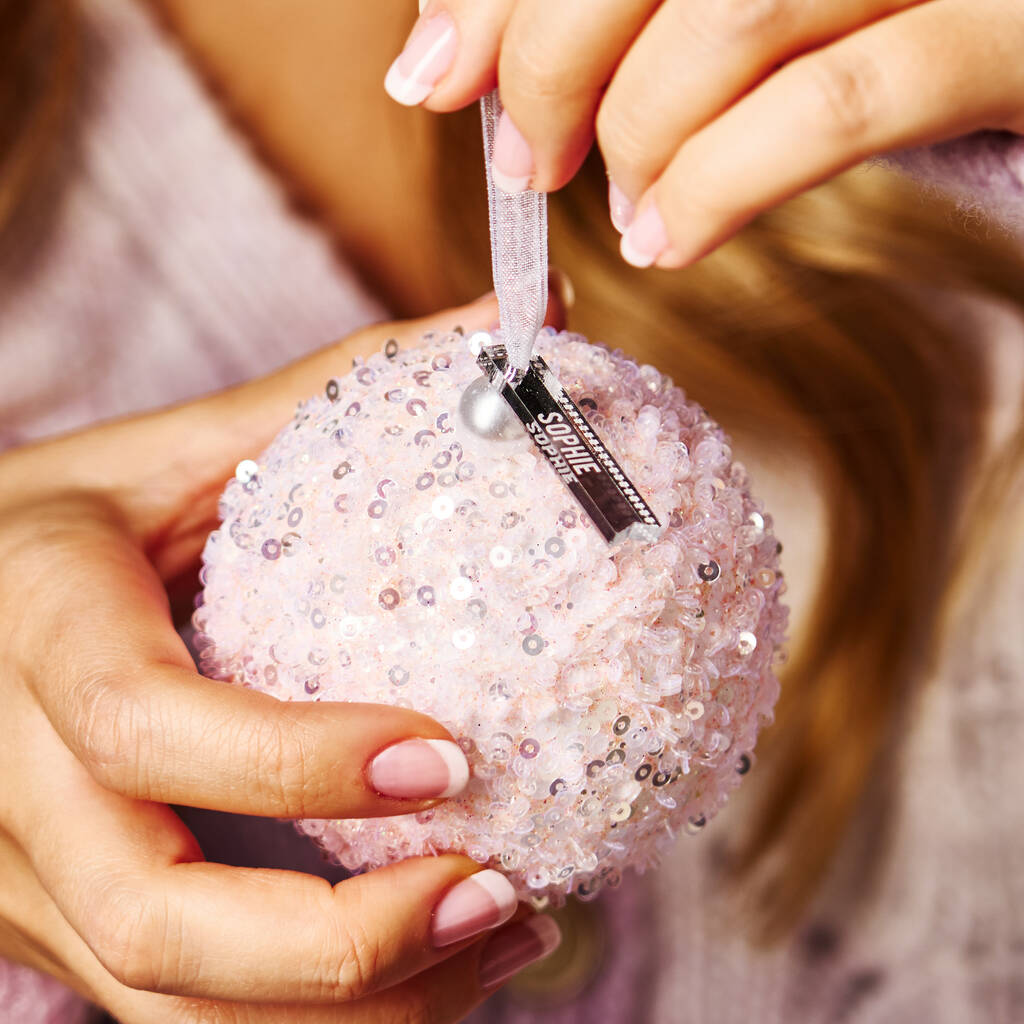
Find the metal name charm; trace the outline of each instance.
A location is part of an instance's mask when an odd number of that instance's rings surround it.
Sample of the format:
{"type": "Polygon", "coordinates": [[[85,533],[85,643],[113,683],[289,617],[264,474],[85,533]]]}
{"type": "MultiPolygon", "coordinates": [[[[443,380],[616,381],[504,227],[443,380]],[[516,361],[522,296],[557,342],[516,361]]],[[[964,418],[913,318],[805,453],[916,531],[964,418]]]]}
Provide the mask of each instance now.
{"type": "Polygon", "coordinates": [[[535,444],[609,544],[627,538],[653,542],[663,529],[655,515],[541,357],[534,355],[525,374],[510,369],[504,345],[482,346],[477,362],[524,426],[535,444]]]}

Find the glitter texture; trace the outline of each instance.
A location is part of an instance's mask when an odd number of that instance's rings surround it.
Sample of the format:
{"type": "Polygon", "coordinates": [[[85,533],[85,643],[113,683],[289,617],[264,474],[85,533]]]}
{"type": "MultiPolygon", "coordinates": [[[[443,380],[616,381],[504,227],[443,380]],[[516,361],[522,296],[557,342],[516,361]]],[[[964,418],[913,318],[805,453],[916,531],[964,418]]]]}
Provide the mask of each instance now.
{"type": "Polygon", "coordinates": [[[569,892],[586,899],[619,882],[623,867],[652,867],[677,835],[699,833],[749,769],[757,732],[770,720],[779,689],[775,674],[786,622],[777,540],[720,428],[661,373],[572,335],[544,330],[536,347],[609,447],[667,529],[656,543],[607,545],[530,441],[489,441],[470,432],[456,415],[462,390],[481,374],[462,335],[427,335],[419,348],[372,356],[308,401],[258,460],[245,460],[221,499],[222,527],[209,538],[204,554],[204,596],[195,616],[202,671],[288,700],[371,701],[416,708],[445,724],[467,755],[473,775],[463,794],[425,812],[387,819],[303,821],[299,826],[353,871],[417,855],[457,850],[508,875],[521,898],[560,903],[569,892]]]}

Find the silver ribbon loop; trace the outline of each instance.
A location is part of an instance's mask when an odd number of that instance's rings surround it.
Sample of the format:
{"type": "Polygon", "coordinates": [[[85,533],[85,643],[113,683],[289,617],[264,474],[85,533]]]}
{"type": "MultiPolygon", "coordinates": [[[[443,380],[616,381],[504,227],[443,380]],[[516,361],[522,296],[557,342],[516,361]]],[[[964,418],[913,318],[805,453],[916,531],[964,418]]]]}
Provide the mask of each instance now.
{"type": "Polygon", "coordinates": [[[498,303],[502,338],[512,370],[524,372],[528,369],[536,337],[544,321],[548,295],[547,209],[546,194],[527,189],[519,193],[505,193],[494,181],[492,167],[495,134],[503,108],[497,90],[481,99],[481,107],[489,208],[493,280],[498,303]]]}

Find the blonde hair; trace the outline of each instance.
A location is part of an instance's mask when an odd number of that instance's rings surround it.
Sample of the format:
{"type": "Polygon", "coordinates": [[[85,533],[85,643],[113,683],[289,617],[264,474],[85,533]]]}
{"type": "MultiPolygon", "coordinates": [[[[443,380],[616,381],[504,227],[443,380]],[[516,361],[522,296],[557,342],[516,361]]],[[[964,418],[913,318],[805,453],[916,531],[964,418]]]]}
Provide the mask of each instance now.
{"type": "MultiPolygon", "coordinates": [[[[759,740],[755,811],[726,876],[744,893],[751,935],[766,944],[789,933],[808,909],[866,793],[874,770],[893,742],[940,641],[947,601],[972,549],[992,527],[993,509],[1024,460],[1024,430],[987,470],[980,463],[990,396],[982,347],[943,323],[945,293],[970,293],[1024,309],[1024,261],[1006,239],[969,234],[957,210],[880,168],[856,170],[763,216],[721,249],[684,272],[632,271],[618,256],[618,237],[608,224],[605,176],[594,156],[574,182],[551,198],[552,258],[569,273],[578,295],[573,328],[661,367],[697,399],[739,440],[770,437],[778,450],[811,460],[826,503],[828,548],[806,640],[785,669],[776,719],[759,740]]],[[[458,289],[468,296],[484,287],[487,262],[481,209],[467,209],[464,162],[449,160],[443,180],[445,217],[459,225],[458,289]]],[[[475,115],[446,122],[443,152],[463,152],[476,132],[475,115]]]]}
{"type": "Polygon", "coordinates": [[[76,60],[76,37],[71,0],[0,0],[0,233],[8,223],[38,176],[44,173],[53,154],[73,96],[76,60]]]}
{"type": "MultiPolygon", "coordinates": [[[[946,326],[931,301],[950,290],[1024,307],[1024,263],[1005,240],[969,235],[953,209],[881,171],[851,173],[760,218],[736,239],[684,273],[636,272],[622,263],[607,215],[605,178],[599,161],[592,157],[575,181],[551,200],[552,255],[574,280],[579,299],[573,327],[665,369],[739,439],[759,436],[812,462],[825,497],[830,540],[807,641],[786,668],[776,719],[758,745],[757,802],[748,832],[729,869],[735,885],[751,894],[753,933],[767,940],[787,934],[810,904],[924,673],[972,549],[993,527],[993,510],[1024,462],[1024,429],[987,469],[980,464],[989,394],[977,345],[946,326]]],[[[0,230],[44,161],[72,93],[74,53],[70,0],[0,0],[0,230]]],[[[475,160],[437,160],[448,268],[454,292],[468,299],[489,287],[481,172],[475,160]]],[[[473,110],[437,121],[438,152],[476,152],[480,140],[473,110]]]]}

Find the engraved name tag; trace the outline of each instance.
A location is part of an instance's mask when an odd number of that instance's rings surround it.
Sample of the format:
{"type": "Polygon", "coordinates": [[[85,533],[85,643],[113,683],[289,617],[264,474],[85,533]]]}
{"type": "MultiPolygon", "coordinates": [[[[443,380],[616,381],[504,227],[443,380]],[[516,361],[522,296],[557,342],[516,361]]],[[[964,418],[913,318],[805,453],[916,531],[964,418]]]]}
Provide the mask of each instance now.
{"type": "Polygon", "coordinates": [[[504,345],[482,347],[477,362],[524,425],[535,444],[590,518],[608,543],[615,543],[626,538],[653,542],[663,530],[656,516],[541,357],[534,354],[524,375],[510,371],[504,345]]]}

